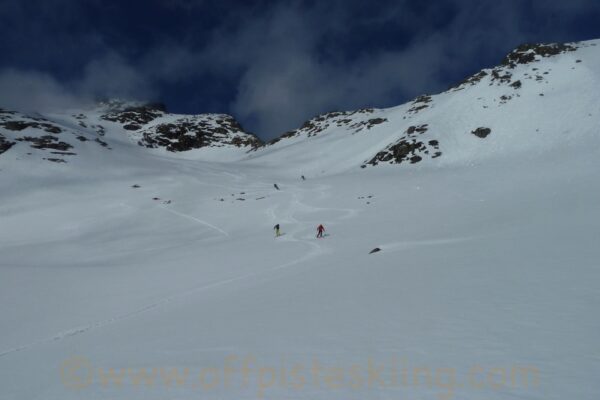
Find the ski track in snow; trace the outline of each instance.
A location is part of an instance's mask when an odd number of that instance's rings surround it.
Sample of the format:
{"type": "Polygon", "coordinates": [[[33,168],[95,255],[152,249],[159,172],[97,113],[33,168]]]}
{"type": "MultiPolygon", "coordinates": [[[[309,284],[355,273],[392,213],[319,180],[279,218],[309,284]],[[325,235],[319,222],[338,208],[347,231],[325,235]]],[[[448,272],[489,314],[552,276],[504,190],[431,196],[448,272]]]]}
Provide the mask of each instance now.
{"type": "Polygon", "coordinates": [[[226,237],[230,237],[229,233],[220,228],[205,221],[187,214],[184,214],[169,208],[162,206],[158,206],[163,210],[178,216],[194,221],[210,228],[217,231],[226,237]]]}
{"type": "MultiPolygon", "coordinates": [[[[286,221],[298,227],[279,239],[286,241],[298,242],[311,247],[311,251],[299,258],[273,267],[261,272],[250,273],[235,277],[220,280],[184,291],[167,297],[129,312],[111,318],[63,331],[46,338],[25,345],[0,352],[0,358],[14,353],[32,349],[39,346],[96,330],[131,318],[192,295],[217,287],[253,278],[265,277],[276,271],[288,268],[303,262],[326,252],[318,242],[313,241],[313,236],[306,231],[306,236],[298,236],[307,229],[299,226],[306,225],[306,221],[300,221],[293,216],[301,209],[325,210],[310,206],[300,201],[297,191],[293,191],[292,200],[283,215],[278,216],[275,211],[278,207],[269,208],[266,212],[275,219],[286,221]]],[[[225,236],[230,237],[227,232],[203,220],[159,205],[163,210],[211,228],[219,232],[225,236]]],[[[351,216],[356,210],[339,209],[349,212],[344,218],[351,216]]]]}
{"type": "Polygon", "coordinates": [[[257,273],[251,273],[231,278],[221,280],[185,291],[162,299],[158,301],[121,315],[101,321],[64,331],[47,338],[22,346],[0,352],[0,358],[16,352],[30,349],[34,347],[73,336],[81,334],[123,321],[172,302],[206,290],[243,280],[268,274],[274,271],[290,267],[304,261],[317,255],[317,252],[311,252],[304,256],[295,260],[273,267],[268,270],[257,273]]]}

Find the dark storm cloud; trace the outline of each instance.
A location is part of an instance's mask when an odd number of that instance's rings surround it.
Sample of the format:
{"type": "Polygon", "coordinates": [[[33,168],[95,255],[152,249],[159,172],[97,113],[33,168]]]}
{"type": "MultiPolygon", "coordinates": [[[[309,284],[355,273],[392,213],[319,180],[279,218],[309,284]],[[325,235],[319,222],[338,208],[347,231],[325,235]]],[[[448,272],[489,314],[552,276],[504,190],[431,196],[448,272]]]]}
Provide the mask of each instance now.
{"type": "Polygon", "coordinates": [[[502,1],[446,0],[431,2],[408,0],[368,2],[364,1],[230,1],[216,2],[189,0],[130,2],[70,1],[64,0],[23,2],[14,0],[3,0],[0,4],[0,34],[7,39],[0,44],[0,105],[40,109],[91,100],[100,97],[128,97],[166,101],[172,110],[183,112],[230,112],[265,139],[295,127],[315,114],[336,109],[396,105],[418,94],[442,90],[459,79],[484,67],[494,65],[508,51],[521,42],[582,40],[600,36],[596,21],[600,16],[600,3],[594,0],[550,1],[512,0],[502,1]]]}

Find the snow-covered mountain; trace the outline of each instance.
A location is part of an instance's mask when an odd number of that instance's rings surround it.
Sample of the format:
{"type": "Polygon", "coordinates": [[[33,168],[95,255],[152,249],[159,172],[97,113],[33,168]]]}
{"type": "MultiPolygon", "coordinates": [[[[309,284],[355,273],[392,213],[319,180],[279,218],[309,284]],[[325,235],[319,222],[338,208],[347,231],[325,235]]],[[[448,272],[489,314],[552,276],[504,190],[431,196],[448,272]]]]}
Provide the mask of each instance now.
{"type": "Polygon", "coordinates": [[[173,115],[159,105],[111,101],[90,108],[46,114],[24,114],[5,109],[0,114],[0,399],[56,400],[88,399],[369,399],[373,398],[591,400],[598,399],[600,275],[600,190],[597,183],[600,166],[600,40],[573,44],[523,46],[508,55],[499,66],[483,70],[442,94],[421,96],[399,107],[327,113],[263,146],[227,115],[173,115]],[[315,228],[324,223],[326,236],[316,240],[315,228]],[[273,225],[280,224],[282,236],[274,237],[273,225]]]}
{"type": "MultiPolygon", "coordinates": [[[[506,56],[499,66],[482,70],[449,90],[435,95],[422,95],[403,105],[387,109],[363,109],[354,111],[326,113],[309,120],[301,127],[265,144],[252,134],[246,132],[233,117],[221,114],[179,115],[167,113],[163,105],[126,102],[114,100],[105,102],[90,110],[69,110],[62,114],[28,116],[6,110],[0,111],[0,140],[2,151],[27,141],[34,150],[52,150],[45,160],[65,162],[76,153],[79,143],[89,140],[109,149],[112,140],[121,141],[125,138],[144,147],[172,152],[188,152],[186,158],[226,161],[246,158],[260,163],[297,165],[308,173],[334,173],[354,168],[388,164],[423,164],[441,166],[456,163],[469,163],[505,154],[540,152],[551,147],[562,146],[565,140],[584,140],[596,132],[597,98],[599,54],[596,41],[569,44],[523,45],[506,56]],[[576,121],[578,129],[572,129],[576,121]]],[[[11,151],[21,156],[32,151],[23,146],[17,146],[11,151]]]]}
{"type": "Polygon", "coordinates": [[[246,133],[233,117],[223,114],[180,115],[167,113],[165,107],[160,104],[149,104],[113,100],[99,103],[95,108],[80,110],[67,110],[63,113],[26,115],[18,112],[0,109],[0,140],[2,153],[11,149],[15,156],[35,159],[41,156],[44,160],[61,163],[67,163],[81,152],[84,158],[89,156],[90,151],[114,150],[108,143],[118,143],[131,142],[147,148],[163,150],[169,152],[198,151],[202,153],[218,150],[224,159],[228,157],[239,158],[240,154],[261,145],[260,140],[250,133],[246,133]],[[85,144],[91,141],[92,147],[85,144]]]}
{"type": "Polygon", "coordinates": [[[314,172],[322,170],[339,171],[359,166],[372,166],[380,164],[424,164],[432,166],[443,166],[451,164],[466,164],[508,154],[530,154],[562,146],[567,142],[580,140],[584,143],[598,134],[598,113],[597,90],[600,85],[600,51],[597,47],[598,40],[572,44],[523,45],[507,55],[499,66],[482,70],[449,90],[436,95],[422,95],[410,102],[390,109],[365,109],[352,112],[333,112],[315,117],[296,130],[287,133],[256,150],[257,155],[267,160],[295,162],[314,172]],[[325,160],[323,165],[312,164],[311,159],[325,160]]]}

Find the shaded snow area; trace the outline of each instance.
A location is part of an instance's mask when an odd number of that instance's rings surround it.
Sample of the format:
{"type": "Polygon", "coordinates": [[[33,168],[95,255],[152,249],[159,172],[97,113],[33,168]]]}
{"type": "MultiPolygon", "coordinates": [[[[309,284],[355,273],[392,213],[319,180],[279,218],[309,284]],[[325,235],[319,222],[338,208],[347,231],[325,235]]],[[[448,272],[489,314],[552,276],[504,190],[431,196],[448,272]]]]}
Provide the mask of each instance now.
{"type": "Polygon", "coordinates": [[[159,107],[118,106],[116,113],[129,115],[105,119],[112,109],[77,110],[58,115],[29,115],[0,111],[0,399],[8,399],[454,399],[598,399],[600,365],[600,274],[599,103],[600,50],[590,41],[572,50],[519,49],[495,73],[512,78],[504,83],[489,69],[452,90],[387,110],[361,110],[318,117],[272,144],[260,145],[228,115],[180,116],[167,113],[159,107]],[[319,223],[326,228],[323,239],[315,238],[319,223]],[[538,70],[545,81],[526,78],[538,70]],[[281,224],[281,236],[275,238],[275,224],[281,224]]]}

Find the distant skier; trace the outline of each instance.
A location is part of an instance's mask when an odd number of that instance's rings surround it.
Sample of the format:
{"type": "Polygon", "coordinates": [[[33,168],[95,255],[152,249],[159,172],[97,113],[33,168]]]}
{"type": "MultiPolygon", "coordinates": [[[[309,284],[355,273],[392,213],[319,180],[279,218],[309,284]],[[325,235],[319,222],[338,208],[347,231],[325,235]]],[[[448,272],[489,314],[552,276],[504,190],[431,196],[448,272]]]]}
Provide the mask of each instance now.
{"type": "Polygon", "coordinates": [[[281,190],[280,189],[277,184],[274,184],[274,188],[277,190],[281,190]]]}
{"type": "Polygon", "coordinates": [[[323,238],[323,234],[325,230],[324,226],[321,223],[317,228],[317,238],[323,238]]]}
{"type": "Polygon", "coordinates": [[[280,229],[280,225],[278,224],[277,223],[274,227],[275,233],[275,237],[277,237],[281,236],[280,229]]]}
{"type": "Polygon", "coordinates": [[[306,179],[304,175],[301,175],[301,178],[304,182],[306,179]]]}

